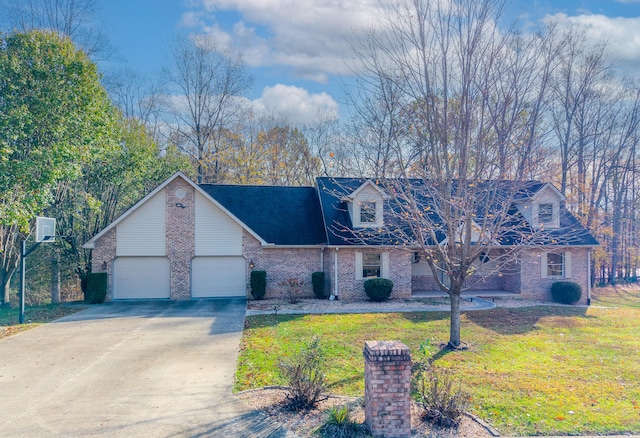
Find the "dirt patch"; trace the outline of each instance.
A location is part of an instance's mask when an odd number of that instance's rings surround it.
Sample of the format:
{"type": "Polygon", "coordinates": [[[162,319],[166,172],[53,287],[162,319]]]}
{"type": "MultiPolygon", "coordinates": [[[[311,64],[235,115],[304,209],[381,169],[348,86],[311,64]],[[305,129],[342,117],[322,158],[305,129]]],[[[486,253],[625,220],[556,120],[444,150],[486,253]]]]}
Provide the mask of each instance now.
{"type": "MultiPolygon", "coordinates": [[[[262,388],[264,389],[249,390],[236,395],[253,408],[261,411],[283,427],[295,433],[301,437],[313,437],[316,430],[324,423],[329,409],[346,405],[350,408],[351,418],[358,423],[364,423],[365,417],[363,399],[359,398],[328,396],[325,400],[321,401],[315,409],[305,413],[290,412],[283,408],[287,393],[282,388],[262,388]]],[[[456,437],[467,438],[481,438],[494,436],[487,428],[470,416],[465,416],[457,429],[443,429],[434,427],[420,419],[421,409],[417,403],[412,403],[412,437],[452,438],[456,437]]]]}

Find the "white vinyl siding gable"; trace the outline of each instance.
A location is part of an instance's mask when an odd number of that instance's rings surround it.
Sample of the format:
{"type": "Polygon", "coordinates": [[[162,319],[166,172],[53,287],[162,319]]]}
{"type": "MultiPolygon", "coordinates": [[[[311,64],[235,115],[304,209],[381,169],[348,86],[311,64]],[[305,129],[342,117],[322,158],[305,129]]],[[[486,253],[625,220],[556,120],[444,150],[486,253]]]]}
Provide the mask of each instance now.
{"type": "Polygon", "coordinates": [[[195,256],[219,256],[242,255],[242,227],[232,219],[232,218],[203,195],[196,192],[195,203],[195,256]]]}
{"type": "Polygon", "coordinates": [[[354,228],[383,227],[383,197],[377,190],[369,186],[362,189],[357,195],[353,201],[350,211],[354,228]],[[374,220],[370,217],[375,211],[375,216],[374,220]],[[361,221],[363,216],[367,218],[365,221],[361,221]],[[362,212],[363,205],[366,212],[362,212]],[[372,210],[374,206],[376,210],[372,210]]]}
{"type": "Polygon", "coordinates": [[[146,201],[120,223],[116,227],[117,256],[166,256],[166,191],[162,190],[146,201]]]}

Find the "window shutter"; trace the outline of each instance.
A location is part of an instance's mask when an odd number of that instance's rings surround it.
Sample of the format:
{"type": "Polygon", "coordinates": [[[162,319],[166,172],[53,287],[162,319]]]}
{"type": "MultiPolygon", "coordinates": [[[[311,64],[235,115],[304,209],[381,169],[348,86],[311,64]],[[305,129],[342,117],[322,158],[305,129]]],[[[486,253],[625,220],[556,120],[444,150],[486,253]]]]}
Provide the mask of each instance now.
{"type": "Polygon", "coordinates": [[[385,252],[381,254],[381,277],[387,279],[389,278],[389,252],[385,252]]]}
{"type": "Polygon", "coordinates": [[[572,276],[572,256],[571,252],[565,252],[564,255],[564,264],[565,264],[564,268],[565,278],[571,278],[572,276]]]}
{"type": "Polygon", "coordinates": [[[355,278],[360,280],[363,279],[363,256],[361,252],[356,252],[355,255],[355,278]]]}
{"type": "Polygon", "coordinates": [[[542,252],[540,257],[541,273],[541,278],[547,278],[547,272],[548,274],[547,267],[547,254],[546,252],[542,252]]]}

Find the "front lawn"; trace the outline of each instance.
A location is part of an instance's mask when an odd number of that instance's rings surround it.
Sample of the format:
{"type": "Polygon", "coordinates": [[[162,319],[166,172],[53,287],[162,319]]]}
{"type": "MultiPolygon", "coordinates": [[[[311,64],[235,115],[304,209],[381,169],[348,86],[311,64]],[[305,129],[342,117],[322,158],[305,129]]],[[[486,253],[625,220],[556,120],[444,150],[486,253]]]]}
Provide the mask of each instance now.
{"type": "MultiPolygon", "coordinates": [[[[504,434],[528,435],[555,434],[561,435],[588,434],[640,433],[640,307],[588,308],[538,306],[513,309],[498,308],[490,311],[464,313],[462,320],[462,338],[469,344],[470,350],[437,355],[436,365],[453,369],[464,381],[473,398],[472,412],[492,423],[504,434]]],[[[278,358],[293,353],[314,335],[320,336],[326,349],[330,390],[334,394],[364,395],[362,348],[365,340],[399,339],[409,346],[415,359],[421,344],[427,345],[431,354],[437,354],[439,343],[448,340],[448,312],[397,314],[309,315],[271,315],[248,317],[243,338],[235,389],[240,390],[283,383],[276,366],[278,358]]]]}
{"type": "Polygon", "coordinates": [[[82,310],[82,307],[73,307],[57,304],[52,304],[41,306],[30,306],[25,308],[25,324],[19,325],[19,308],[0,307],[0,339],[29,329],[82,310]]]}

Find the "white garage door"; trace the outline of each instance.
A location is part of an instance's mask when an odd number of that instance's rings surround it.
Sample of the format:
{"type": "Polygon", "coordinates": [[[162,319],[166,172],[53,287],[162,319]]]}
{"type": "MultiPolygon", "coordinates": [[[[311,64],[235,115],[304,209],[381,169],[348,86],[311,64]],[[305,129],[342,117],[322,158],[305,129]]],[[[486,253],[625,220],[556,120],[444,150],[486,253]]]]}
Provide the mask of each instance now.
{"type": "Polygon", "coordinates": [[[218,257],[195,257],[192,261],[191,271],[192,297],[197,298],[230,297],[246,297],[246,262],[244,258],[235,256],[227,257],[222,256],[218,257]]]}
{"type": "Polygon", "coordinates": [[[165,299],[170,297],[170,263],[168,258],[164,257],[117,257],[114,263],[114,299],[165,299]]]}

